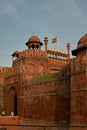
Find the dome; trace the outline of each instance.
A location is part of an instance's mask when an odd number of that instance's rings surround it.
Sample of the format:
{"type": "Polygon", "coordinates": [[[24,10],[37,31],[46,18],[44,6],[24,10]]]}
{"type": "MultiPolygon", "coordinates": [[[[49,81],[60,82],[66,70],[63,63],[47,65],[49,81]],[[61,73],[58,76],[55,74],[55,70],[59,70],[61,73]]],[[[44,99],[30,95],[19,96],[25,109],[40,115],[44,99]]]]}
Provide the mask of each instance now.
{"type": "Polygon", "coordinates": [[[78,42],[78,46],[77,47],[78,49],[83,47],[87,46],[87,32],[78,42]]]}
{"type": "MultiPolygon", "coordinates": [[[[72,50],[72,54],[74,56],[80,55],[81,56],[83,54],[83,52],[85,52],[87,50],[87,33],[83,37],[80,38],[80,40],[78,41],[77,49],[74,50],[72,50]],[[82,52],[82,53],[81,53],[82,52]]],[[[85,53],[84,54],[85,54],[85,53]]]]}
{"type": "Polygon", "coordinates": [[[40,40],[38,36],[32,35],[34,36],[32,36],[29,38],[27,43],[25,44],[29,47],[27,48],[34,48],[32,49],[36,48],[40,48],[43,44],[40,40]]]}
{"type": "Polygon", "coordinates": [[[35,36],[31,36],[28,41],[29,43],[32,42],[40,42],[40,41],[39,37],[35,36]]]}

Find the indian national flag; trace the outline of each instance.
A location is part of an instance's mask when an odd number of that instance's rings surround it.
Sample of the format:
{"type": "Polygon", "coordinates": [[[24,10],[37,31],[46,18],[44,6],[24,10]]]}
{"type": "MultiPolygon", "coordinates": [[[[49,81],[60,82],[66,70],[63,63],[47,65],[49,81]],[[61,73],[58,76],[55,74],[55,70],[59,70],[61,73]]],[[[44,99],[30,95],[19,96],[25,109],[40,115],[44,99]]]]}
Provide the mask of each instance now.
{"type": "Polygon", "coordinates": [[[57,41],[57,37],[56,37],[52,39],[52,43],[56,43],[57,41]]]}

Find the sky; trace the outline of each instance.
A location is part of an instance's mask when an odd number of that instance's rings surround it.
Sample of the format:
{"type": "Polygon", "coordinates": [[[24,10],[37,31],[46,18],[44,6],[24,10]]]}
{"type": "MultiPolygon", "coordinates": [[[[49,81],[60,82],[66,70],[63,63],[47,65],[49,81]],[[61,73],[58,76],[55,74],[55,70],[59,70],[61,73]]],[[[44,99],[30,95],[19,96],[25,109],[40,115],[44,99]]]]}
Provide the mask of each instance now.
{"type": "Polygon", "coordinates": [[[55,48],[61,50],[65,50],[66,52],[66,46],[68,42],[71,44],[71,50],[75,49],[77,48],[77,44],[79,40],[83,35],[87,33],[87,0],[0,0],[0,66],[6,67],[11,67],[12,65],[12,58],[11,54],[17,50],[20,51],[27,49],[27,47],[25,44],[32,35],[36,35],[40,38],[41,42],[44,42],[44,37],[47,36],[49,40],[49,48],[55,48]],[[57,37],[57,43],[53,44],[52,44],[51,40],[55,37],[57,37]]]}

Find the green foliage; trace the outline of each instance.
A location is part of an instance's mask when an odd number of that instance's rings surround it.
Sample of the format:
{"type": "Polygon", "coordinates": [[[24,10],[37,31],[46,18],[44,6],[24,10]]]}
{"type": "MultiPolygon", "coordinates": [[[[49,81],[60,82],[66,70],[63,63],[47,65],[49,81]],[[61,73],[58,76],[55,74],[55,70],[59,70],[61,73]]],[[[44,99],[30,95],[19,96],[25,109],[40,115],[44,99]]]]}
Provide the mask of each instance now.
{"type": "Polygon", "coordinates": [[[52,79],[56,79],[58,77],[58,73],[51,73],[53,74],[49,74],[38,76],[33,78],[30,83],[32,84],[33,83],[37,83],[45,81],[48,81],[52,79]]]}
{"type": "Polygon", "coordinates": [[[4,90],[4,86],[0,85],[0,90],[4,90]]]}

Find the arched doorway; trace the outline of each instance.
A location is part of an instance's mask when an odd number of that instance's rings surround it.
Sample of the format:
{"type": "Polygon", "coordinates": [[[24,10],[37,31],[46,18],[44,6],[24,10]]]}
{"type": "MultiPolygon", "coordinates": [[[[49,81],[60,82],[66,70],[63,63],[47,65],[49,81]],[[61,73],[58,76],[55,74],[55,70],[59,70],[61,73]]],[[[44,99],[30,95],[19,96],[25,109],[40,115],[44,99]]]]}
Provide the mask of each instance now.
{"type": "Polygon", "coordinates": [[[17,94],[16,89],[12,86],[10,90],[10,113],[14,113],[13,114],[15,117],[17,114],[17,94]]]}

